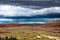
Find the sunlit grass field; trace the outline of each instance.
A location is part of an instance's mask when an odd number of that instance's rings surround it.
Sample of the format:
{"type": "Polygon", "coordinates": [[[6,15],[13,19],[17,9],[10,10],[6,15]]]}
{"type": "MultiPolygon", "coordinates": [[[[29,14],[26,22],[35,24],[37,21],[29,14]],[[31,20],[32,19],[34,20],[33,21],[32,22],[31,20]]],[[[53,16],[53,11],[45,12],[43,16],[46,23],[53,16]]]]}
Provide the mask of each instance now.
{"type": "Polygon", "coordinates": [[[51,38],[47,37],[48,36],[55,36],[59,38],[60,38],[59,36],[60,36],[60,35],[56,35],[54,32],[48,32],[43,30],[39,30],[33,29],[29,27],[18,27],[14,28],[16,27],[13,27],[9,28],[1,28],[0,30],[3,32],[9,32],[7,33],[1,33],[0,36],[3,37],[8,36],[9,37],[13,36],[11,37],[15,37],[19,40],[57,40],[55,38],[51,38]],[[47,36],[43,36],[46,35],[47,35],[47,36]]]}

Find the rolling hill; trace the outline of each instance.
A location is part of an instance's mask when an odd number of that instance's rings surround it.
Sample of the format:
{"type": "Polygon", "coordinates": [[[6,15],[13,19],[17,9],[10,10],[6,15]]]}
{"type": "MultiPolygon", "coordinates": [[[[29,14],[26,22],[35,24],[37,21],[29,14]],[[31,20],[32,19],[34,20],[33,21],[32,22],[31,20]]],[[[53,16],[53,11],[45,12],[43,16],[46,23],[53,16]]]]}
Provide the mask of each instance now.
{"type": "Polygon", "coordinates": [[[35,39],[36,40],[60,40],[60,20],[57,21],[52,22],[48,22],[47,24],[17,24],[19,23],[15,24],[17,23],[11,24],[13,23],[7,24],[0,24],[0,36],[3,37],[7,37],[5,36],[10,37],[12,37],[10,36],[15,37],[19,40],[25,40],[26,37],[26,40],[29,40],[27,39],[31,40],[35,39]]]}

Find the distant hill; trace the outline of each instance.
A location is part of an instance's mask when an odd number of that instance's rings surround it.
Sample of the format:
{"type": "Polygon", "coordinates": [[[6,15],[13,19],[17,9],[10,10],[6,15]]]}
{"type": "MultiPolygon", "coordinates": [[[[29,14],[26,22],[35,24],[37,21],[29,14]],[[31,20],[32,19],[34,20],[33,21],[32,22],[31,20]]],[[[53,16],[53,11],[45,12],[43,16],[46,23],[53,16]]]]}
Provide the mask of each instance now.
{"type": "Polygon", "coordinates": [[[39,29],[49,32],[54,32],[54,33],[59,35],[60,33],[60,20],[52,22],[48,22],[47,24],[44,24],[40,26],[36,27],[36,29],[38,29],[41,30],[39,29]]]}
{"type": "Polygon", "coordinates": [[[27,27],[25,26],[33,28],[34,30],[34,28],[39,29],[48,30],[46,31],[51,30],[56,30],[54,29],[60,30],[60,20],[56,20],[58,21],[49,22],[45,24],[22,24],[16,23],[4,24],[0,24],[0,28],[11,27],[27,27]]]}
{"type": "Polygon", "coordinates": [[[40,27],[45,28],[51,28],[49,27],[54,28],[60,28],[60,20],[57,21],[49,22],[45,24],[22,24],[16,23],[4,24],[0,24],[0,27],[17,27],[26,26],[37,27],[38,29],[38,27],[42,28],[40,27]]]}
{"type": "Polygon", "coordinates": [[[58,28],[59,27],[60,29],[60,20],[56,21],[46,23],[48,24],[41,25],[44,27],[50,27],[55,28],[53,27],[58,28]]]}
{"type": "Polygon", "coordinates": [[[44,33],[47,32],[46,34],[49,34],[49,35],[51,34],[51,35],[59,35],[60,36],[60,20],[54,21],[53,22],[49,22],[45,24],[18,24],[18,23],[14,23],[13,25],[11,22],[10,24],[0,24],[0,28],[5,29],[5,28],[8,29],[7,27],[12,28],[14,29],[14,27],[16,27],[16,30],[18,28],[18,29],[27,29],[31,31],[31,30],[36,30],[39,31],[41,30],[44,31],[44,33]],[[53,32],[51,33],[51,32],[53,32]],[[52,33],[54,33],[52,34],[52,33]]]}

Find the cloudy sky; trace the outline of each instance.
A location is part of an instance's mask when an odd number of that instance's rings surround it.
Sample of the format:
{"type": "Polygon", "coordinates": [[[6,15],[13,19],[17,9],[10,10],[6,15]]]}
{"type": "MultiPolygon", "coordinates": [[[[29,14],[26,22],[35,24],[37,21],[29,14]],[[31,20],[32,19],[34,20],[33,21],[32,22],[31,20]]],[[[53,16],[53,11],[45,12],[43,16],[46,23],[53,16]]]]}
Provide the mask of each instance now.
{"type": "Polygon", "coordinates": [[[25,22],[29,23],[27,22],[32,23],[46,23],[51,21],[60,20],[60,0],[1,0],[0,3],[0,24],[4,24],[12,22],[27,23],[25,22]]]}

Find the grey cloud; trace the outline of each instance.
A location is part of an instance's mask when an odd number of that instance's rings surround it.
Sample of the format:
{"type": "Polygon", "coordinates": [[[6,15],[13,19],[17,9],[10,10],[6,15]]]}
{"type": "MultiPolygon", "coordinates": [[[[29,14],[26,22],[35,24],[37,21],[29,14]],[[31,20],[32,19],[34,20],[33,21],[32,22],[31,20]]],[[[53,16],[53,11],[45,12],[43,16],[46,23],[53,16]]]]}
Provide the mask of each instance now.
{"type": "Polygon", "coordinates": [[[1,0],[0,2],[3,3],[10,3],[8,4],[12,3],[13,5],[13,3],[17,4],[17,3],[21,5],[35,5],[40,6],[51,5],[56,5],[60,4],[60,0],[1,0]]]}
{"type": "Polygon", "coordinates": [[[4,1],[52,1],[50,0],[1,0],[4,1]]]}
{"type": "Polygon", "coordinates": [[[60,6],[60,0],[1,0],[0,3],[0,4],[4,4],[13,5],[21,6],[29,8],[38,9],[46,7],[51,7],[51,6],[55,7],[56,6],[60,6]]]}

